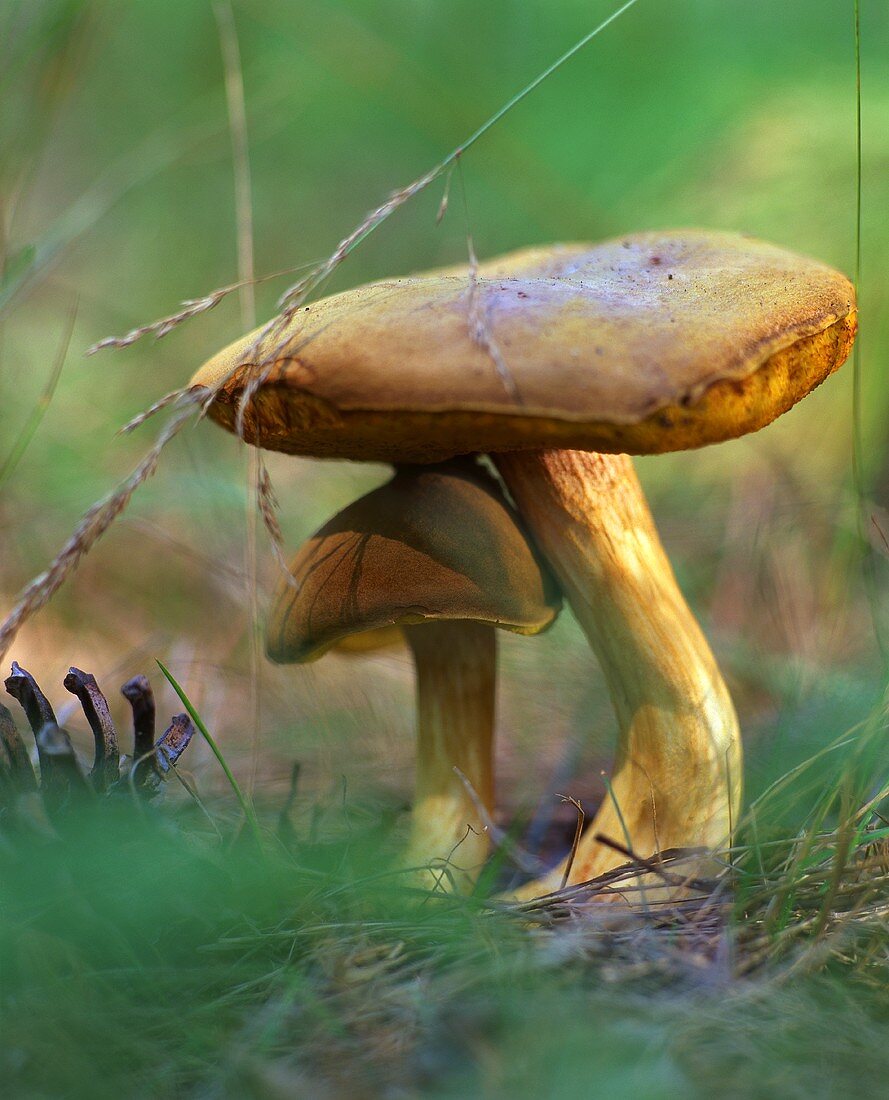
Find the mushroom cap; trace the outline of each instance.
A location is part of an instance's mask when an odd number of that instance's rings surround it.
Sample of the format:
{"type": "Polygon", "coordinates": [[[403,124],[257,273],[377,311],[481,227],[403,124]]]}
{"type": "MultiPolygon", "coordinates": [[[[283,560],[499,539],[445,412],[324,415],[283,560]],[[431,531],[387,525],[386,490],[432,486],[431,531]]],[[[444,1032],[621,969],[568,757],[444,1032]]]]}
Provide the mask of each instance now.
{"type": "Polygon", "coordinates": [[[245,417],[245,439],[266,448],[297,454],[398,462],[437,461],[456,454],[556,447],[621,453],[654,453],[695,447],[746,434],[767,425],[825,379],[848,356],[857,326],[854,290],[846,276],[817,261],[738,234],[698,230],[641,233],[595,245],[565,244],[516,252],[480,265],[474,279],[466,266],[368,284],[302,307],[285,329],[258,341],[259,329],[219,353],[195,374],[192,385],[221,386],[209,414],[234,431],[238,404],[253,364],[267,374],[245,417]]]}
{"type": "Polygon", "coordinates": [[[364,496],[337,514],[303,545],[289,565],[293,583],[282,577],[273,598],[267,633],[267,652],[272,660],[283,663],[312,661],[350,635],[439,620],[471,620],[523,634],[539,633],[553,622],[561,605],[558,590],[529,543],[517,517],[504,498],[494,478],[470,461],[398,470],[390,482],[364,496]]]}

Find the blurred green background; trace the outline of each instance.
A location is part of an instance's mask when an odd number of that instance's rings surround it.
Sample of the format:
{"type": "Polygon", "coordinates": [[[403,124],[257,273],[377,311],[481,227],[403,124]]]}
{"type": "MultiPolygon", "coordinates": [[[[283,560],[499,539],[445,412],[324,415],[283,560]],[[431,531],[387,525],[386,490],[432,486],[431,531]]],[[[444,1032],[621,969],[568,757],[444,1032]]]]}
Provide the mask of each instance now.
{"type": "MultiPolygon", "coordinates": [[[[84,358],[91,343],[155,318],[238,276],[232,162],[218,28],[209,2],[0,0],[0,462],[39,398],[77,310],[64,370],[49,410],[15,472],[0,488],[0,601],[6,610],[20,587],[49,562],[84,510],[127,473],[159,429],[157,420],[126,439],[115,431],[241,331],[236,296],[163,339],[84,358]]],[[[481,258],[536,242],[598,238],[649,227],[700,225],[743,230],[817,256],[851,273],[855,262],[855,76],[852,0],[641,1],[497,126],[463,160],[469,224],[458,201],[437,226],[438,184],[400,211],[341,267],[330,289],[465,259],[467,229],[481,258]]],[[[858,541],[852,471],[852,365],[759,436],[694,453],[642,460],[640,470],[676,572],[726,671],[745,729],[753,792],[866,715],[883,685],[873,621],[884,622],[889,496],[885,427],[889,405],[889,314],[885,273],[889,249],[889,7],[862,3],[863,105],[862,424],[867,548],[858,541]],[[876,578],[870,596],[860,582],[864,563],[876,578]]],[[[94,672],[126,724],[115,686],[161,656],[187,689],[242,779],[277,798],[294,758],[302,761],[305,790],[407,799],[411,783],[412,686],[406,652],[359,659],[330,656],[308,670],[262,666],[260,738],[252,736],[245,532],[248,506],[245,453],[229,435],[203,423],[187,430],[165,453],[159,472],[52,604],[24,628],[12,653],[64,702],[60,682],[70,663],[94,672]]],[[[420,175],[613,8],[610,3],[573,0],[353,0],[234,0],[246,97],[258,274],[322,259],[386,194],[420,175]]],[[[552,807],[556,790],[597,802],[612,751],[613,723],[600,674],[568,612],[541,639],[503,638],[499,761],[503,813],[552,807]]],[[[288,548],[386,474],[382,468],[270,457],[288,548]]],[[[264,607],[277,567],[260,539],[260,608],[264,607]]],[[[221,781],[198,745],[191,764],[204,791],[221,781]]],[[[284,279],[257,288],[259,318],[270,316],[284,279]]],[[[180,708],[166,693],[163,714],[180,708]]]]}

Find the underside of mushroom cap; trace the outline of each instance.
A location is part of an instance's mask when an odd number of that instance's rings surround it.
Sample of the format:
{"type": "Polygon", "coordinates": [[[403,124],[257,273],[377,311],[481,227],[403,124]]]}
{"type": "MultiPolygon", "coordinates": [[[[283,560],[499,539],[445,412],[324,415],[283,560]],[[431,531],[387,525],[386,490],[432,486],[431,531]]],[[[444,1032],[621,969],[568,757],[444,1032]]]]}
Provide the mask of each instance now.
{"type": "Polygon", "coordinates": [[[541,564],[494,478],[473,462],[465,460],[435,466],[400,469],[392,480],[345,508],[305,543],[291,562],[292,584],[283,578],[274,594],[267,635],[267,651],[272,660],[284,663],[312,661],[347,637],[368,631],[440,620],[472,620],[524,634],[536,634],[552,624],[560,608],[560,595],[546,568],[541,564]]]}
{"type": "Polygon", "coordinates": [[[245,438],[266,448],[299,454],[401,462],[429,462],[461,453],[557,447],[612,452],[651,453],[695,447],[745,434],[767,425],[823,381],[847,357],[857,328],[854,290],[846,277],[822,263],[738,234],[687,230],[633,235],[596,245],[574,244],[520,251],[480,265],[475,276],[460,267],[366,285],[303,307],[284,332],[259,341],[254,332],[218,354],[195,375],[192,384],[220,388],[210,415],[234,431],[238,403],[253,369],[267,375],[245,416],[245,438]]]}

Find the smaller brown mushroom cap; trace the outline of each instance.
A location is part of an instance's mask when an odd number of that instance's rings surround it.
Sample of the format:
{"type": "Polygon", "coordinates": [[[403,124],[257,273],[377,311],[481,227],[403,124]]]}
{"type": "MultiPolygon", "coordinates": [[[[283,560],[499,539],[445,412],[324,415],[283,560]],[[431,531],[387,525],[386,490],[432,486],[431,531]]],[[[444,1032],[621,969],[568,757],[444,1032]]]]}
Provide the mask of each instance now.
{"type": "Polygon", "coordinates": [[[475,463],[467,461],[397,471],[392,480],[342,510],[303,545],[289,566],[293,581],[281,580],[273,599],[267,635],[268,656],[279,663],[312,661],[350,636],[370,632],[371,649],[387,629],[443,620],[468,620],[524,634],[536,634],[552,624],[560,608],[560,595],[547,570],[536,557],[516,517],[491,476],[475,463]]]}

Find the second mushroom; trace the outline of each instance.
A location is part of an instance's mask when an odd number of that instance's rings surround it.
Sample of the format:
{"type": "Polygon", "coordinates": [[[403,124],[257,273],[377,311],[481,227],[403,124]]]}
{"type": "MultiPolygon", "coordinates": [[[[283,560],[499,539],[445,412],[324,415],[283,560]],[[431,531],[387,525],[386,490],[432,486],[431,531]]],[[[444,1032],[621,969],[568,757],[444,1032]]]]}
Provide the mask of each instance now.
{"type": "Polygon", "coordinates": [[[437,466],[400,468],[392,480],[342,510],[303,545],[290,564],[291,577],[280,582],[271,609],[267,646],[270,657],[277,662],[307,662],[361,634],[372,644],[375,635],[400,627],[412,652],[416,673],[417,709],[417,766],[411,832],[404,863],[415,868],[424,886],[462,891],[470,889],[489,852],[487,822],[493,810],[493,744],[495,707],[497,627],[521,634],[538,634],[555,620],[560,602],[556,587],[532,549],[494,479],[476,463],[466,460],[437,466]]]}

